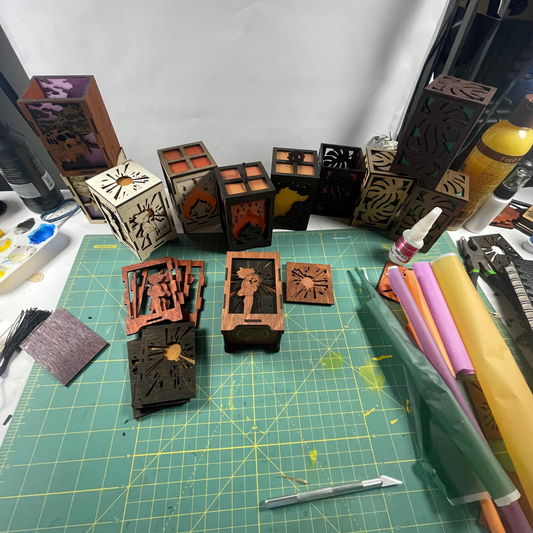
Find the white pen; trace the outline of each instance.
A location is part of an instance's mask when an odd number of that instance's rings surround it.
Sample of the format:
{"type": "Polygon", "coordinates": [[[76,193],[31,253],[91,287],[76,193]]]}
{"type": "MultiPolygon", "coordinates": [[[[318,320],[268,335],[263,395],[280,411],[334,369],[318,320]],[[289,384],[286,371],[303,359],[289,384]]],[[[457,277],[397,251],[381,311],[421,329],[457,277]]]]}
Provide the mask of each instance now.
{"type": "Polygon", "coordinates": [[[265,500],[265,507],[272,508],[316,500],[349,493],[402,484],[402,482],[393,478],[384,475],[377,478],[359,482],[350,483],[338,486],[302,492],[290,495],[265,500]]]}

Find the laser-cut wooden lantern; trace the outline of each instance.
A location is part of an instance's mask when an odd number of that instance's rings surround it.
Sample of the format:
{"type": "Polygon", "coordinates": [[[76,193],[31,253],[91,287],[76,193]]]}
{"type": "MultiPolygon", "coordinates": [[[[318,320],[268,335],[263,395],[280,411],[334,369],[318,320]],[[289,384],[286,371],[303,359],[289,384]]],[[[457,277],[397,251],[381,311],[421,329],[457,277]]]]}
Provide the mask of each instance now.
{"type": "Polygon", "coordinates": [[[318,156],[315,150],[299,150],[273,147],[271,178],[277,192],[275,199],[274,216],[274,228],[294,230],[306,230],[318,187],[318,156]]]}
{"type": "Polygon", "coordinates": [[[314,205],[311,212],[314,214],[333,217],[348,218],[352,216],[356,204],[360,197],[362,184],[365,173],[364,155],[361,148],[324,143],[320,145],[319,157],[320,179],[314,205]]]}
{"type": "Polygon", "coordinates": [[[229,250],[235,251],[249,249],[255,247],[271,246],[273,224],[274,202],[276,190],[265,169],[261,162],[254,162],[216,168],[215,170],[221,202],[221,222],[228,241],[229,250]]]}
{"type": "Polygon", "coordinates": [[[280,263],[280,253],[227,252],[223,306],[221,324],[221,332],[224,338],[226,352],[233,352],[241,346],[261,346],[269,351],[275,352],[279,351],[280,341],[284,331],[284,320],[282,287],[280,263]]]}
{"type": "Polygon", "coordinates": [[[186,233],[191,233],[210,225],[214,225],[220,223],[218,201],[217,197],[215,173],[216,162],[201,141],[159,150],[158,154],[172,202],[186,233]]]}
{"type": "Polygon", "coordinates": [[[43,143],[63,176],[95,175],[117,164],[120,146],[96,82],[93,76],[38,76],[32,78],[29,86],[24,94],[17,102],[27,121],[43,143]]]}
{"type": "MultiPolygon", "coordinates": [[[[86,183],[87,180],[95,176],[91,175],[66,176],[60,175],[67,186],[89,222],[93,224],[106,223],[106,219],[93,198],[89,189],[86,183]]],[[[127,159],[124,153],[123,148],[119,153],[117,164],[124,163],[127,159]]]]}
{"type": "Polygon", "coordinates": [[[406,129],[406,133],[400,141],[395,158],[390,171],[399,174],[407,174],[421,180],[428,189],[435,190],[466,139],[476,124],[479,117],[494,95],[496,88],[448,76],[441,75],[425,88],[416,107],[415,111],[406,129]]]}
{"type": "Polygon", "coordinates": [[[88,180],[87,184],[98,206],[104,215],[116,238],[128,247],[141,260],[147,259],[153,251],[163,244],[176,238],[177,234],[169,207],[162,181],[157,177],[133,161],[128,159],[126,162],[88,180]]]}
{"type": "Polygon", "coordinates": [[[467,175],[456,171],[448,170],[435,190],[431,190],[420,183],[415,186],[408,199],[403,205],[391,227],[387,238],[396,241],[403,232],[411,227],[435,207],[441,207],[442,213],[426,237],[421,252],[425,253],[430,250],[433,245],[451,223],[455,217],[462,209],[469,197],[469,179],[467,175]]]}
{"type": "Polygon", "coordinates": [[[390,166],[394,158],[395,152],[391,151],[367,148],[365,158],[366,172],[361,191],[361,196],[351,221],[351,226],[363,226],[376,229],[387,229],[394,219],[397,213],[407,199],[417,180],[406,176],[400,176],[390,171],[390,166]]]}

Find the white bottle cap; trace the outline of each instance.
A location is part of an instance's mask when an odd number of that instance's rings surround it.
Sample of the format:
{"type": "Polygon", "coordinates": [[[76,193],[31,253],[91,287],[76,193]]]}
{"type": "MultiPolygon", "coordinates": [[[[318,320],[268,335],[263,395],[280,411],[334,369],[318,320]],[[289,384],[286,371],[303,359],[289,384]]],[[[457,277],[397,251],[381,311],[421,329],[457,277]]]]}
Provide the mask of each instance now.
{"type": "Polygon", "coordinates": [[[433,210],[420,220],[411,228],[410,233],[410,238],[415,241],[422,241],[426,236],[433,226],[435,222],[442,212],[442,209],[436,206],[433,210]]]}

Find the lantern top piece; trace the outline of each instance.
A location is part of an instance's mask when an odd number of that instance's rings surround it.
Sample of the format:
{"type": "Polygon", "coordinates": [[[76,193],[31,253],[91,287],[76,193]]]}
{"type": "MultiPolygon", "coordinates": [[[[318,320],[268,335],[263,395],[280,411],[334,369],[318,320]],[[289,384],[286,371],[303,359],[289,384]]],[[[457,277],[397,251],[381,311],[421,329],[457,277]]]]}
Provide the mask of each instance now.
{"type": "Polygon", "coordinates": [[[99,194],[111,204],[116,207],[122,205],[141,193],[147,191],[153,187],[162,184],[160,179],[132,160],[127,161],[104,172],[86,181],[91,188],[98,190],[99,194]]]}

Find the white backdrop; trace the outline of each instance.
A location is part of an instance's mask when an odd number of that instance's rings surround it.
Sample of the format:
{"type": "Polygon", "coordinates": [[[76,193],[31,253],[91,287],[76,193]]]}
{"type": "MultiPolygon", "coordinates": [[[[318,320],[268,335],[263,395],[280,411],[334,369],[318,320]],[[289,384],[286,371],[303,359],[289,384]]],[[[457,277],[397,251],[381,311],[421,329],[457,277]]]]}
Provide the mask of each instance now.
{"type": "Polygon", "coordinates": [[[397,131],[399,122],[448,0],[46,0],[0,0],[0,21],[28,75],[94,74],[120,141],[129,157],[161,176],[156,149],[203,139],[219,165],[262,160],[269,170],[272,146],[318,149],[320,142],[365,146],[373,135],[397,131]]]}

